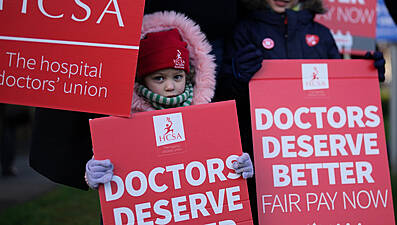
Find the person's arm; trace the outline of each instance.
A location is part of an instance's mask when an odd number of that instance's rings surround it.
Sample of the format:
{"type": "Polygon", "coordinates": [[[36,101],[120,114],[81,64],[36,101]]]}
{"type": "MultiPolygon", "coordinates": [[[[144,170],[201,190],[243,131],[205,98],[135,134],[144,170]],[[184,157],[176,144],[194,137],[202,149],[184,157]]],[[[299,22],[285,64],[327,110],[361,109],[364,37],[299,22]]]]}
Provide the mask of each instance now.
{"type": "Polygon", "coordinates": [[[236,99],[244,96],[248,96],[248,83],[254,74],[260,69],[262,60],[262,54],[260,50],[250,39],[249,30],[247,30],[244,21],[243,23],[238,24],[231,38],[226,41],[224,58],[222,68],[217,80],[216,96],[221,100],[236,99]]]}
{"type": "Polygon", "coordinates": [[[97,117],[97,115],[85,113],[51,109],[36,108],[35,115],[30,152],[30,166],[42,175],[55,182],[77,188],[87,190],[88,187],[84,179],[86,162],[92,158],[92,151],[89,121],[90,118],[97,117]]]}
{"type": "Polygon", "coordinates": [[[329,59],[341,59],[341,54],[340,54],[336,44],[335,40],[332,35],[330,31],[328,30],[327,29],[327,34],[326,38],[328,46],[328,52],[327,50],[328,58],[329,59]]]}

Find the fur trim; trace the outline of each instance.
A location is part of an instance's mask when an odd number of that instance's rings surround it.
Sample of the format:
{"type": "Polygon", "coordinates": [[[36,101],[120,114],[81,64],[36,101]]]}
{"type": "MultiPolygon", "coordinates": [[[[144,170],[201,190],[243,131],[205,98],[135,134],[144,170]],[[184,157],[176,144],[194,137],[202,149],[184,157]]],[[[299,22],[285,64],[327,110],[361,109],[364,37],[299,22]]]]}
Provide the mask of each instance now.
{"type": "MultiPolygon", "coordinates": [[[[322,14],[326,13],[327,9],[324,7],[323,2],[322,0],[300,0],[301,5],[301,9],[306,9],[316,14],[322,14]]],[[[266,0],[240,0],[243,2],[247,9],[252,10],[257,10],[264,9],[268,7],[266,0]]]]}
{"type": "MultiPolygon", "coordinates": [[[[162,31],[177,28],[183,39],[188,45],[187,47],[189,51],[190,63],[194,68],[195,73],[193,78],[194,88],[192,105],[209,103],[214,95],[215,87],[215,68],[216,66],[214,56],[210,54],[211,50],[211,46],[208,42],[203,32],[201,32],[200,27],[184,15],[173,11],[163,11],[145,15],[143,18],[141,34],[141,39],[149,33],[162,31]]],[[[154,110],[148,102],[147,102],[134,91],[132,103],[131,107],[133,112],[146,111],[154,110]]]]}

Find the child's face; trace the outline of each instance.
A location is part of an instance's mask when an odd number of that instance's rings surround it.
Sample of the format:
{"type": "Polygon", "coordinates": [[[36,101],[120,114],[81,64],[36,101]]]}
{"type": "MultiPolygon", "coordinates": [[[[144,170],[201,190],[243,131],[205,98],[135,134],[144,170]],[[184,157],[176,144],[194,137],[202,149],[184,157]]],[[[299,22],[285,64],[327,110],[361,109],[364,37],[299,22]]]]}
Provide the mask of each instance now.
{"type": "Polygon", "coordinates": [[[184,70],[169,68],[165,69],[159,70],[148,75],[144,77],[144,83],[146,87],[155,93],[165,97],[174,97],[179,95],[183,93],[185,89],[186,79],[186,74],[184,70]]]}
{"type": "Polygon", "coordinates": [[[266,0],[266,1],[271,8],[276,12],[278,13],[282,13],[285,12],[286,9],[288,9],[292,8],[298,4],[298,0],[266,0]]]}

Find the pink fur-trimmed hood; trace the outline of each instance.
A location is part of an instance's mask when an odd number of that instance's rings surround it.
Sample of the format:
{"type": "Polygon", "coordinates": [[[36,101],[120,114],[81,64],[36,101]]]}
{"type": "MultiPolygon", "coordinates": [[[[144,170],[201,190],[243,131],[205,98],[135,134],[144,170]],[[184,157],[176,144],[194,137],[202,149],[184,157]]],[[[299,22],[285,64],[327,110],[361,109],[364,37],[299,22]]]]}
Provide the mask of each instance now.
{"type": "MultiPolygon", "coordinates": [[[[211,46],[206,39],[205,35],[201,31],[198,25],[184,15],[173,11],[167,11],[163,12],[157,12],[152,14],[148,14],[143,17],[141,35],[141,39],[149,33],[162,31],[177,28],[183,39],[188,45],[187,47],[189,51],[190,64],[194,67],[195,73],[193,80],[194,80],[193,105],[209,103],[214,95],[215,87],[215,68],[216,66],[214,56],[210,54],[211,50],[211,46]]],[[[134,89],[132,104],[132,112],[137,112],[154,110],[154,108],[140,96],[139,96],[134,89]]]]}

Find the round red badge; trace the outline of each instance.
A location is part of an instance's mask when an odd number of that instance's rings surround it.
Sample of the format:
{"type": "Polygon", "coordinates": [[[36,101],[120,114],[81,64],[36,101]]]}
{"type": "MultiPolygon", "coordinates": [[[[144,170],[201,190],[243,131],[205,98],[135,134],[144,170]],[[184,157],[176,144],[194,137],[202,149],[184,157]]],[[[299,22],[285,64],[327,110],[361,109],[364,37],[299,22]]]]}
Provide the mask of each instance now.
{"type": "Polygon", "coordinates": [[[274,41],[270,38],[265,38],[262,42],[263,47],[266,49],[272,49],[274,46],[274,41]]]}
{"type": "Polygon", "coordinates": [[[312,47],[318,44],[319,40],[319,36],[312,34],[306,34],[306,42],[308,46],[312,47]]]}

